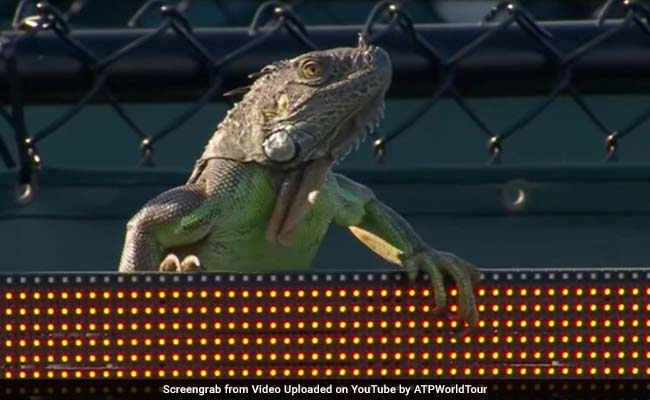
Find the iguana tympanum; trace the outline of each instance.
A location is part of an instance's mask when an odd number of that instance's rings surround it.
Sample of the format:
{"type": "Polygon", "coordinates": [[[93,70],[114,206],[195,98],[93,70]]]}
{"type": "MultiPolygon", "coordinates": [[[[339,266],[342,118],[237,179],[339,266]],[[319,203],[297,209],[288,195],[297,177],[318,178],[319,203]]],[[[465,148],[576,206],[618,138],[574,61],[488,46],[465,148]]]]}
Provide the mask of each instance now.
{"type": "Polygon", "coordinates": [[[391,63],[388,55],[382,48],[366,45],[361,39],[358,47],[309,52],[293,59],[276,62],[251,75],[255,81],[219,125],[185,185],[170,189],[151,200],[128,222],[119,271],[187,271],[198,270],[244,272],[275,272],[308,270],[330,223],[347,227],[353,235],[381,257],[406,269],[413,279],[421,269],[430,275],[438,308],[444,308],[447,302],[444,278],[450,276],[459,288],[459,316],[473,326],[478,318],[473,290],[479,276],[478,270],[459,257],[430,248],[400,215],[378,200],[367,187],[331,171],[332,165],[344,157],[375,128],[383,114],[384,97],[391,80],[391,63]]]}

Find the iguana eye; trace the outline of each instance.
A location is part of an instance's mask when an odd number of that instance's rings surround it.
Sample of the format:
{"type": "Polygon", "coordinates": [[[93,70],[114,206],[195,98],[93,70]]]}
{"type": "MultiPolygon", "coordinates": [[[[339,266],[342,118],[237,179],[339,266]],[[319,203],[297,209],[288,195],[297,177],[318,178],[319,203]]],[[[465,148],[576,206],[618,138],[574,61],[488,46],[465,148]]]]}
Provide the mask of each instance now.
{"type": "Polygon", "coordinates": [[[315,79],[320,77],[322,72],[322,68],[319,63],[313,60],[307,60],[302,64],[301,68],[301,72],[304,78],[309,79],[315,79]]]}

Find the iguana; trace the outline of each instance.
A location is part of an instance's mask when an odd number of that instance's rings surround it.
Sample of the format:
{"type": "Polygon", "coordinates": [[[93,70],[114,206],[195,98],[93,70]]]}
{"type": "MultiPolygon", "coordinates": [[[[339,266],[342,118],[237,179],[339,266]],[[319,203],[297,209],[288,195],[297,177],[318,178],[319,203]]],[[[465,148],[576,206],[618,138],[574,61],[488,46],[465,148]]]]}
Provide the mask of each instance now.
{"type": "Polygon", "coordinates": [[[459,316],[473,326],[478,318],[473,289],[479,278],[478,270],[457,256],[430,248],[400,215],[375,198],[371,189],[331,171],[332,165],[344,157],[374,130],[383,115],[384,97],[390,83],[392,71],[390,58],[383,49],[365,43],[361,38],[358,47],[342,48],[310,52],[289,60],[276,62],[251,75],[253,85],[234,92],[246,92],[241,100],[231,108],[210,140],[186,184],[170,189],[146,203],[128,223],[119,271],[190,271],[199,269],[239,272],[272,272],[308,270],[330,223],[346,227],[362,242],[381,257],[406,269],[413,280],[421,269],[430,274],[437,308],[446,308],[447,300],[444,278],[450,276],[459,288],[459,316]]]}

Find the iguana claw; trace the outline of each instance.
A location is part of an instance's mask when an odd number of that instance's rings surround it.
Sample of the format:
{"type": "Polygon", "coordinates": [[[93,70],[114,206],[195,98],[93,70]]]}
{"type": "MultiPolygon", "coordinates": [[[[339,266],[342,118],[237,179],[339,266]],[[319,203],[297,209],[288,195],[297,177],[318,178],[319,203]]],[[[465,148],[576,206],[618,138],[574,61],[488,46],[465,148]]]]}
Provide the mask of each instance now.
{"type": "Polygon", "coordinates": [[[165,258],[161,263],[159,269],[162,272],[194,272],[204,270],[204,269],[201,265],[199,258],[195,255],[187,255],[181,262],[177,255],[170,253],[165,258]]]}
{"type": "Polygon", "coordinates": [[[198,257],[194,255],[190,255],[185,257],[181,263],[180,268],[181,272],[195,272],[205,270],[201,265],[200,261],[198,257]]]}
{"type": "Polygon", "coordinates": [[[451,276],[458,288],[459,310],[459,317],[471,327],[477,326],[479,317],[476,304],[474,289],[481,276],[480,271],[468,262],[450,253],[430,250],[416,253],[404,262],[409,278],[412,282],[417,276],[419,271],[425,271],[429,276],[434,289],[434,298],[437,309],[444,309],[447,305],[447,292],[444,280],[445,276],[451,276]]]}
{"type": "Polygon", "coordinates": [[[162,272],[176,272],[180,271],[181,267],[181,263],[178,257],[174,254],[170,252],[163,260],[158,268],[162,272]]]}

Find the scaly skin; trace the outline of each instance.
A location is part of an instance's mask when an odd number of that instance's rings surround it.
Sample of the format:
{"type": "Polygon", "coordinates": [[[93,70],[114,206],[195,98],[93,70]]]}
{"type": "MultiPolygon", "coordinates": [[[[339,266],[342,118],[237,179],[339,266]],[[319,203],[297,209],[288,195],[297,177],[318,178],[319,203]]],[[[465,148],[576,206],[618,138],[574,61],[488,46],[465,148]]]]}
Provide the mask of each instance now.
{"type": "Polygon", "coordinates": [[[255,272],[307,271],[331,222],[347,228],[360,240],[381,257],[408,270],[412,279],[421,269],[429,274],[434,287],[436,306],[444,308],[447,302],[444,277],[451,276],[459,289],[459,315],[473,327],[478,319],[473,289],[479,278],[479,271],[459,257],[430,248],[401,216],[375,198],[370,189],[330,170],[331,163],[342,158],[377,119],[390,78],[390,61],[384,51],[361,42],[359,48],[344,48],[310,53],[265,68],[242,101],[235,106],[218,128],[186,184],[167,191],[150,201],[129,221],[119,270],[123,272],[208,269],[216,271],[255,272]]]}

